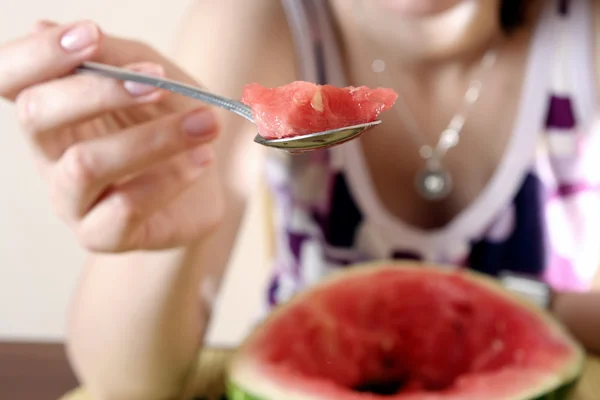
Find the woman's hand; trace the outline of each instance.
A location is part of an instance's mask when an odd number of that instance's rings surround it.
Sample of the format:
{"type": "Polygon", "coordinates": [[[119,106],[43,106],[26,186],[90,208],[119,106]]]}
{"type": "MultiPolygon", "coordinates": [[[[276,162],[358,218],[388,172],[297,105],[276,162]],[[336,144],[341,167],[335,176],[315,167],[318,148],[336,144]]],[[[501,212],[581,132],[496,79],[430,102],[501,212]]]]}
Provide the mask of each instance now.
{"type": "Polygon", "coordinates": [[[73,69],[85,60],[93,60],[160,76],[165,75],[184,82],[194,83],[192,79],[151,48],[143,44],[104,35],[94,23],[85,21],[67,25],[40,22],[31,34],[0,46],[0,96],[14,102],[22,130],[33,149],[34,156],[42,174],[49,184],[52,202],[57,213],[71,228],[80,242],[89,250],[101,252],[119,252],[141,249],[160,249],[186,244],[215,226],[220,221],[223,207],[216,182],[201,182],[214,159],[210,143],[216,137],[218,130],[213,112],[189,99],[131,82],[126,83],[87,74],[72,74],[73,69]],[[211,199],[198,204],[199,187],[211,199]]]}

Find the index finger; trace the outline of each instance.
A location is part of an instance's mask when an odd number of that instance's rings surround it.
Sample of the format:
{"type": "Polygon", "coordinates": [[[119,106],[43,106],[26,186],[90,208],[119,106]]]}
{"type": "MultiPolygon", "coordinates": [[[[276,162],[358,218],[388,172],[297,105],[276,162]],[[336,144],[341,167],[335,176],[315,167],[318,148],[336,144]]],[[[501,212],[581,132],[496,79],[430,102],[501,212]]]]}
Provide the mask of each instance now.
{"type": "Polygon", "coordinates": [[[52,27],[18,39],[0,47],[0,96],[13,100],[20,91],[26,87],[67,74],[84,60],[92,58],[99,49],[102,36],[100,29],[92,21],[84,21],[79,23],[63,26],[52,27]]]}

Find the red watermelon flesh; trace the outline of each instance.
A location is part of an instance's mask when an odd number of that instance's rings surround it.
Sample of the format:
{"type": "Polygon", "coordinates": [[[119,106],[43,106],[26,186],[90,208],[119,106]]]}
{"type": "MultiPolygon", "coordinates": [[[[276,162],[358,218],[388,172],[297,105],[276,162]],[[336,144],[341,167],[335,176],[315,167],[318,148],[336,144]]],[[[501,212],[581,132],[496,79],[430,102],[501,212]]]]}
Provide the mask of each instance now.
{"type": "Polygon", "coordinates": [[[539,398],[573,384],[581,371],[583,352],[560,325],[543,312],[505,292],[486,278],[460,272],[391,266],[369,268],[318,285],[278,309],[247,340],[232,364],[230,379],[239,399],[283,400],[287,399],[372,400],[386,398],[402,400],[486,400],[539,398]]]}
{"type": "Polygon", "coordinates": [[[340,88],[330,85],[318,85],[308,82],[298,81],[276,88],[267,88],[255,83],[247,85],[243,88],[242,102],[251,107],[255,122],[261,135],[266,138],[273,139],[303,135],[375,121],[382,112],[391,108],[397,99],[397,95],[393,90],[385,88],[370,89],[364,86],[340,88]]]}

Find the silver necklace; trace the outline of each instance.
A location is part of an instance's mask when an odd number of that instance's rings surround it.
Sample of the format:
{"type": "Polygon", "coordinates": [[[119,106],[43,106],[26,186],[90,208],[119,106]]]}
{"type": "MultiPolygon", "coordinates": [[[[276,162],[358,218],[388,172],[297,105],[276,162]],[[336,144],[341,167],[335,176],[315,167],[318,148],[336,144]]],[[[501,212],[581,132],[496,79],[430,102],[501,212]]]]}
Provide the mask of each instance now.
{"type": "MultiPolygon", "coordinates": [[[[431,201],[440,200],[448,196],[452,189],[452,177],[442,164],[442,158],[449,150],[457,145],[469,111],[479,98],[483,84],[483,73],[489,70],[495,65],[497,54],[495,50],[491,49],[486,52],[480,61],[479,72],[470,82],[461,102],[459,109],[442,132],[435,147],[430,145],[418,134],[420,130],[416,120],[409,111],[408,107],[401,96],[399,96],[395,107],[403,123],[419,147],[419,154],[424,161],[425,165],[417,174],[415,178],[416,191],[425,199],[431,201]]],[[[376,58],[371,65],[374,72],[381,74],[386,70],[385,61],[376,58]]]]}

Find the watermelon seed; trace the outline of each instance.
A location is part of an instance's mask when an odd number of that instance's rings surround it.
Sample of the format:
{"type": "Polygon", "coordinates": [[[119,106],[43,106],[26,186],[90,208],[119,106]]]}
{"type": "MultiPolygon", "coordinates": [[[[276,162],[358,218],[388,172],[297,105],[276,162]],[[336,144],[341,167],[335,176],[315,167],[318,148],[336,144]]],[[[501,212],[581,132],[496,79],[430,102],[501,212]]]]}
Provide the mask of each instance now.
{"type": "Polygon", "coordinates": [[[393,339],[386,337],[380,342],[380,349],[387,352],[392,350],[394,346],[394,342],[393,339]]]}
{"type": "Polygon", "coordinates": [[[492,344],[492,349],[494,352],[498,352],[501,351],[504,347],[504,343],[499,339],[495,339],[492,344]]]}
{"type": "Polygon", "coordinates": [[[313,109],[321,114],[324,110],[324,108],[322,94],[320,89],[317,89],[317,90],[312,99],[310,104],[313,109]]]}
{"type": "Polygon", "coordinates": [[[405,380],[389,381],[375,381],[367,382],[358,386],[352,389],[358,392],[369,393],[386,396],[387,395],[393,395],[399,392],[405,385],[405,380]]]}

